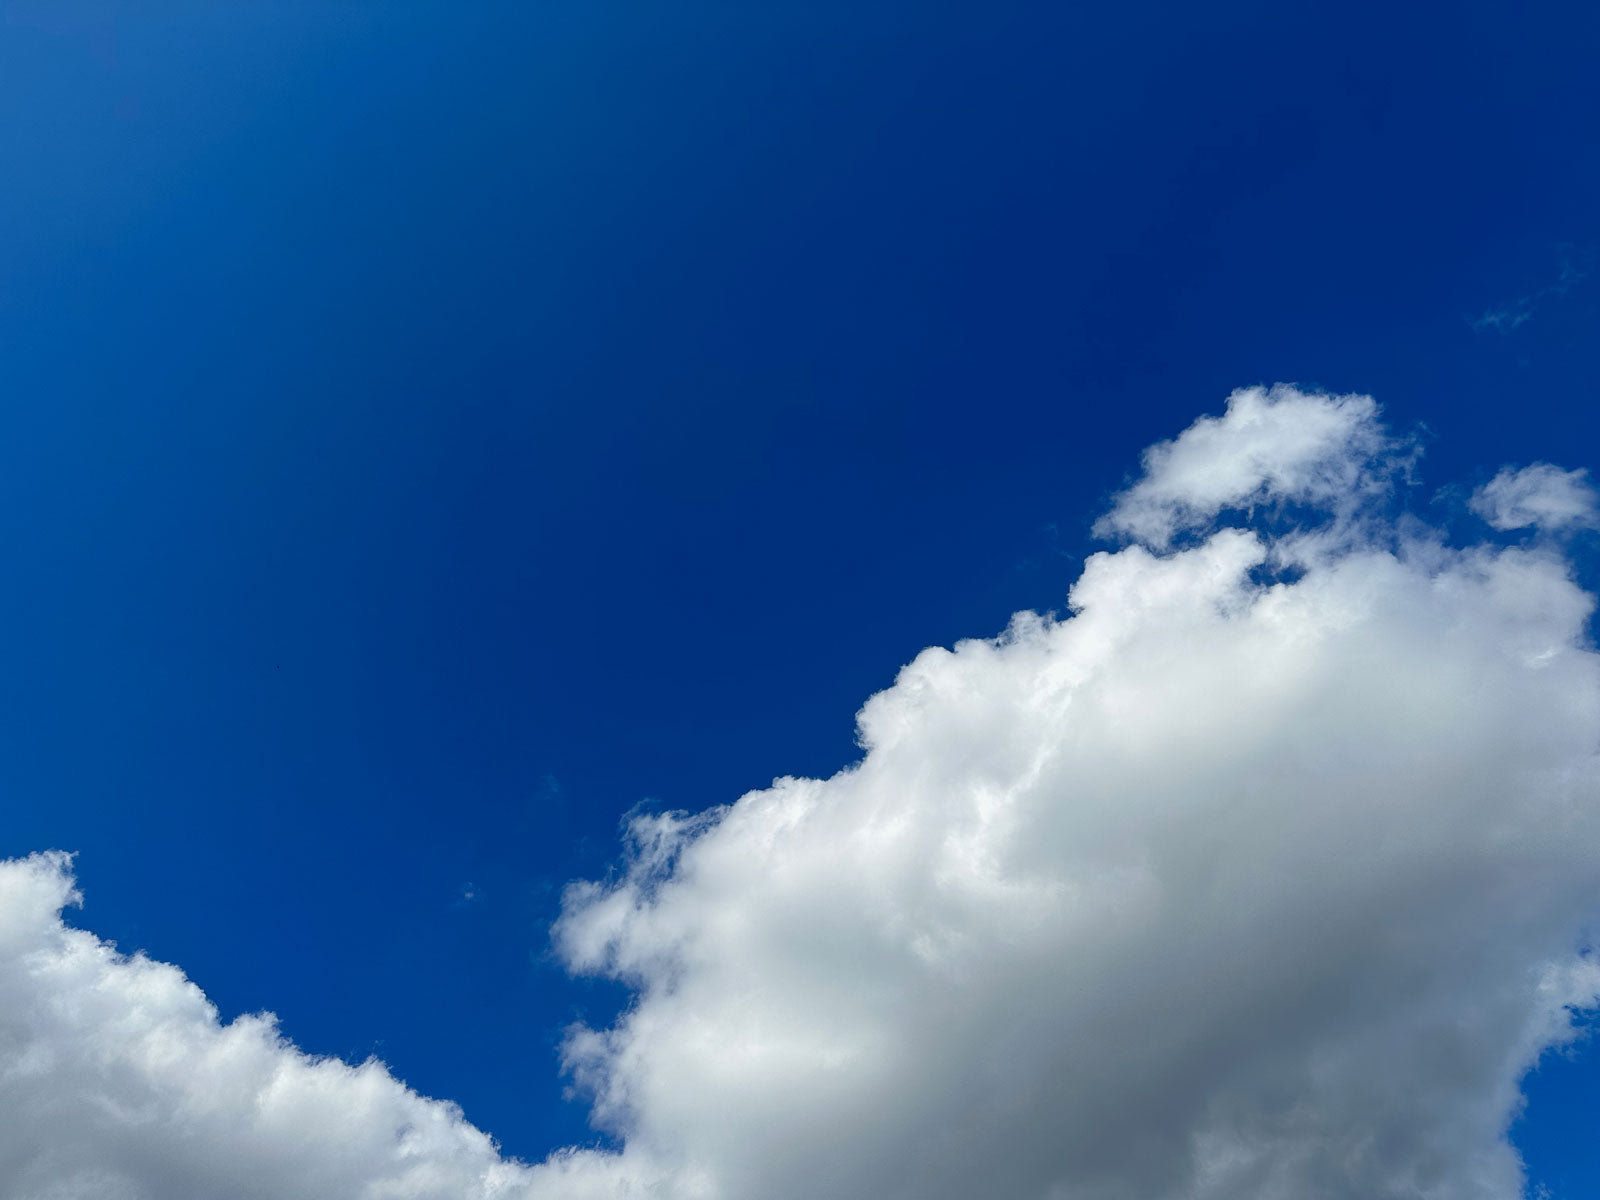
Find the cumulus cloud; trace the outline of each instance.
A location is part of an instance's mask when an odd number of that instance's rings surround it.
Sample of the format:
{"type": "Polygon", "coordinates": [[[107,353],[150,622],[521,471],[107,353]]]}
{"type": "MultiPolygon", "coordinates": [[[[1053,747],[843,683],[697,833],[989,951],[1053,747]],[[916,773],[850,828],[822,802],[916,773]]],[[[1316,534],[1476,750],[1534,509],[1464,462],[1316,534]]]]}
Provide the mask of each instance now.
{"type": "Polygon", "coordinates": [[[642,817],[625,877],[572,890],[558,936],[571,965],[629,981],[638,1001],[616,1026],[574,1034],[568,1063],[632,1158],[691,1171],[713,1196],[1046,1200],[1440,1197],[1508,1200],[1522,1193],[1521,1165],[1506,1136],[1523,1074],[1542,1049],[1569,1037],[1571,1007],[1592,1005],[1600,977],[1581,945],[1600,898],[1600,672],[1584,633],[1592,602],[1549,548],[1453,547],[1419,524],[1386,520],[1382,500],[1409,459],[1382,427],[1371,399],[1278,389],[1237,392],[1227,409],[1145,455],[1145,476],[1119,497],[1100,529],[1136,543],[1089,559],[1063,620],[1022,613],[1001,637],[924,651],[859,714],[863,761],[827,780],[783,779],[711,815],[642,817]],[[1299,518],[1270,537],[1250,528],[1248,511],[1292,507],[1299,518]]]}
{"type": "Polygon", "coordinates": [[[1248,388],[1232,393],[1222,418],[1203,417],[1177,438],[1145,450],[1142,479],[1116,497],[1111,508],[1094,526],[1098,537],[1123,536],[1165,550],[1179,533],[1208,526],[1221,510],[1290,504],[1316,506],[1346,517],[1386,491],[1402,459],[1401,448],[1375,421],[1376,405],[1369,396],[1307,394],[1282,385],[1270,389],[1248,388]]]}
{"type": "Polygon", "coordinates": [[[0,1170],[9,1196],[189,1200],[218,1196],[724,1200],[1298,1200],[1315,1198],[1509,1200],[1523,1193],[1522,1167],[1506,1136],[1526,1070],[1600,994],[1585,934],[1600,903],[1600,662],[1585,638],[1592,605],[1554,544],[1456,546],[1383,505],[1409,460],[1368,399],[1278,389],[1235,393],[1226,412],[1155,448],[1099,528],[1132,543],[1089,559],[1062,618],[1020,613],[1000,637],[924,651],[858,714],[862,760],[826,780],[784,778],[721,809],[637,817],[617,877],[571,887],[555,937],[570,968],[624,979],[636,998],[614,1026],[572,1030],[565,1065],[622,1149],[562,1152],[536,1168],[508,1162],[450,1106],[418,1098],[381,1069],[308,1059],[254,1016],[227,1025],[175,968],[124,957],[59,918],[72,886],[60,856],[0,865],[0,1170]]]}
{"type": "Polygon", "coordinates": [[[1473,494],[1471,508],[1494,528],[1504,531],[1534,526],[1551,531],[1580,527],[1595,528],[1597,513],[1597,498],[1584,470],[1565,470],[1547,463],[1539,463],[1521,469],[1505,468],[1473,494]]]}
{"type": "Polygon", "coordinates": [[[117,953],[112,946],[61,921],[61,908],[78,900],[66,855],[44,854],[0,864],[0,1193],[12,1200],[287,1200],[291,1197],[348,1197],[363,1200],[451,1200],[512,1195],[528,1171],[502,1160],[488,1137],[465,1122],[456,1107],[417,1097],[374,1061],[359,1066],[308,1057],[284,1041],[269,1016],[247,1015],[225,1026],[200,990],[173,966],[117,953]]]}

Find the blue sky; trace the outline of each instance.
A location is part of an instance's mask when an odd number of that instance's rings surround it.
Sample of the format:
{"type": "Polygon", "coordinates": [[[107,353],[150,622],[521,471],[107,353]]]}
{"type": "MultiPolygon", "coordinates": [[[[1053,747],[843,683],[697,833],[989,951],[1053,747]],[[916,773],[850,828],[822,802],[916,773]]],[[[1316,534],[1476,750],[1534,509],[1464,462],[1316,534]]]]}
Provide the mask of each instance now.
{"type": "MultiPolygon", "coordinates": [[[[1505,462],[1597,467],[1600,162],[1596,11],[1577,3],[1404,11],[1345,5],[706,4],[160,3],[12,2],[0,6],[0,386],[7,434],[0,442],[2,858],[55,847],[77,852],[86,929],[184,968],[227,1016],[269,1008],[301,1047],[358,1061],[374,1053],[422,1094],[450,1098],[515,1156],[592,1139],[585,1103],[563,1099],[557,1052],[571,1021],[609,1022],[626,992],[568,974],[549,946],[565,885],[612,870],[624,814],[725,804],[783,774],[826,776],[859,756],[851,714],[923,647],[997,632],[1016,609],[1058,610],[1096,543],[1088,529],[1152,442],[1172,436],[1239,386],[1279,381],[1377,396],[1390,426],[1422,437],[1426,487],[1480,485],[1505,462]]],[[[1593,1193],[1600,1065],[1581,1059],[1539,1072],[1517,1143],[1556,1196],[1593,1193]]]]}

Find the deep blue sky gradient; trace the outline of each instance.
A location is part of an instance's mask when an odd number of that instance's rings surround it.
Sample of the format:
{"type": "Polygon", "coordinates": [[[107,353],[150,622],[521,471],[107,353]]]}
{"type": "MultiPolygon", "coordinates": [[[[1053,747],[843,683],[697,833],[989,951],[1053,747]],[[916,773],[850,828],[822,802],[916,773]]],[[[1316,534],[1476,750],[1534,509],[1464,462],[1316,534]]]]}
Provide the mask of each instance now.
{"type": "MultiPolygon", "coordinates": [[[[384,1060],[528,1158],[591,1134],[556,1074],[559,1030],[580,1013],[603,1020],[619,994],[563,977],[545,941],[563,883],[608,869],[622,813],[638,803],[701,809],[787,773],[828,774],[854,757],[852,712],[923,645],[994,633],[1018,607],[1060,608],[1099,507],[1149,442],[1175,433],[1237,385],[1283,380],[1376,394],[1397,426],[1426,428],[1423,508],[1437,485],[1478,482],[1501,463],[1542,458],[1599,468],[1600,211],[1600,9],[1582,3],[1361,8],[1347,4],[532,3],[0,1],[0,555],[0,854],[76,849],[91,929],[184,967],[229,1015],[269,1007],[308,1050],[384,1060]],[[1495,309],[1529,314],[1506,332],[1473,323],[1495,309]]],[[[1518,1141],[1558,1197],[1600,1191],[1600,1060],[1543,1069],[1518,1141]]]]}

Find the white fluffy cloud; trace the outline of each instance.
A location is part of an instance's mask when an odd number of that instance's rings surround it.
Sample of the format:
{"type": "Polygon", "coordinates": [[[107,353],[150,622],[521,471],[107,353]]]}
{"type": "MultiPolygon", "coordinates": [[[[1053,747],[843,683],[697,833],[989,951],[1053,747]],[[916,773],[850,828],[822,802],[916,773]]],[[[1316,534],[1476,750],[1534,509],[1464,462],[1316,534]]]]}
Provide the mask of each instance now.
{"type": "Polygon", "coordinates": [[[361,1197],[551,1200],[903,1200],[1383,1200],[1509,1200],[1522,1194],[1522,1169],[1505,1135],[1526,1069],[1600,996],[1600,975],[1583,942],[1600,902],[1600,665],[1584,638],[1591,605],[1554,545],[1453,547],[1419,523],[1386,520],[1382,502],[1410,457],[1385,434],[1371,400],[1278,390],[1237,392],[1227,412],[1154,449],[1100,527],[1134,543],[1089,559],[1061,620],[1021,613],[1001,637],[924,651],[859,714],[863,760],[827,780],[787,779],[700,816],[654,815],[633,822],[627,867],[612,882],[574,886],[555,936],[571,968],[626,979],[637,998],[614,1028],[573,1030],[566,1063],[623,1149],[565,1153],[536,1168],[508,1163],[449,1106],[417,1098],[381,1069],[306,1059],[256,1017],[226,1025],[176,969],[122,956],[58,918],[71,886],[58,856],[0,865],[0,1172],[19,1200],[361,1197]],[[1293,514],[1271,537],[1248,528],[1249,508],[1293,514]]]}
{"type": "Polygon", "coordinates": [[[466,1124],[453,1106],[423,1100],[397,1082],[376,1062],[359,1067],[305,1057],[281,1039],[269,1018],[248,1015],[224,1027],[200,990],[172,966],[121,954],[89,933],[63,924],[60,909],[77,899],[64,855],[48,854],[0,863],[0,1192],[9,1200],[282,1200],[309,1196],[366,1200],[447,1200],[508,1195],[523,1171],[502,1161],[488,1137],[466,1124]]]}
{"type": "Polygon", "coordinates": [[[1492,526],[1503,531],[1535,526],[1552,531],[1577,527],[1594,528],[1597,520],[1597,498],[1584,470],[1565,470],[1547,463],[1539,463],[1522,469],[1504,468],[1489,482],[1473,494],[1471,507],[1492,526]]]}
{"type": "Polygon", "coordinates": [[[1517,1197],[1522,1171],[1505,1137],[1522,1074],[1543,1048],[1568,1036],[1568,1006],[1594,1002],[1598,972],[1579,951],[1585,920],[1600,910],[1600,670],[1583,632],[1592,605],[1553,549],[1450,547],[1424,526],[1383,520],[1381,503],[1411,458],[1381,428],[1372,400],[1278,390],[1237,392],[1226,411],[1154,450],[1100,527],[1138,543],[1089,560],[1061,621],[1023,613],[1001,638],[925,651],[861,711],[862,762],[828,780],[785,779],[709,817],[640,820],[632,872],[611,885],[574,888],[559,936],[572,965],[631,981],[639,1001],[615,1028],[575,1035],[570,1063],[633,1156],[691,1170],[715,1197],[964,1198],[1517,1197]],[[1302,521],[1274,538],[1227,526],[1170,553],[1172,538],[1253,506],[1299,512],[1302,521]]]}
{"type": "Polygon", "coordinates": [[[1178,533],[1209,526],[1222,510],[1291,504],[1312,506],[1345,518],[1390,487],[1394,476],[1407,458],[1376,422],[1377,404],[1368,396],[1309,394],[1281,384],[1271,389],[1245,388],[1230,395],[1224,417],[1202,417],[1176,439],[1152,446],[1143,453],[1143,477],[1115,498],[1112,508],[1095,525],[1098,536],[1125,536],[1164,550],[1178,533]]]}

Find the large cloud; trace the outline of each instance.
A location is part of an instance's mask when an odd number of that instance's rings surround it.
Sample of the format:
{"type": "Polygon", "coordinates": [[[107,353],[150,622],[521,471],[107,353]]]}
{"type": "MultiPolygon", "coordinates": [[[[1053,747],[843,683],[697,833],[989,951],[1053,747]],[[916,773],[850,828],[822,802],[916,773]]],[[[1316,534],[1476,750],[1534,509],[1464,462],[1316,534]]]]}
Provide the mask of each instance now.
{"type": "Polygon", "coordinates": [[[1144,477],[1119,496],[1100,529],[1144,541],[1089,559],[1062,621],[1021,614],[1001,638],[924,651],[859,716],[863,761],[828,780],[785,779],[708,818],[639,820],[632,871],[611,885],[575,887],[558,935],[572,965],[631,981],[639,1000],[615,1028],[573,1036],[570,1063],[633,1155],[691,1169],[720,1197],[961,1198],[1517,1197],[1521,1165],[1505,1137],[1522,1075],[1541,1049],[1568,1036],[1568,1006],[1594,1003],[1598,972],[1578,950],[1586,918],[1600,910],[1600,671],[1583,633],[1592,605],[1551,545],[1449,547],[1423,524],[1381,516],[1412,455],[1383,431],[1372,400],[1278,390],[1235,393],[1226,413],[1147,453],[1144,477]],[[1270,539],[1241,527],[1194,533],[1250,506],[1302,517],[1270,539]]]}
{"type": "MultiPolygon", "coordinates": [[[[625,979],[636,1001],[613,1028],[573,1030],[566,1064],[623,1150],[566,1153],[535,1169],[508,1163],[450,1107],[412,1095],[380,1068],[306,1059],[257,1017],[226,1025],[176,969],[122,956],[58,918],[72,886],[59,856],[0,864],[0,1166],[7,1196],[185,1200],[262,1197],[794,1200],[1481,1198],[1519,1197],[1523,1172],[1506,1136],[1522,1076],[1543,1049],[1571,1038],[1571,1010],[1600,998],[1600,973],[1583,949],[1587,920],[1600,910],[1600,662],[1584,640],[1591,604],[1553,540],[1534,531],[1514,545],[1452,546],[1420,522],[1385,517],[1411,454],[1387,436],[1371,400],[1278,390],[1237,392],[1226,413],[1155,449],[1099,528],[1132,544],[1089,559],[1063,620],[1022,613],[1001,638],[924,651],[859,714],[863,760],[828,780],[787,779],[707,814],[639,817],[617,878],[573,887],[555,936],[571,968],[625,979]],[[1274,513],[1271,536],[1249,529],[1250,511],[1274,513]]],[[[1568,526],[1567,507],[1518,502],[1517,515],[1568,526]]],[[[1505,496],[1476,502],[1497,526],[1510,520],[1505,496]]]]}

